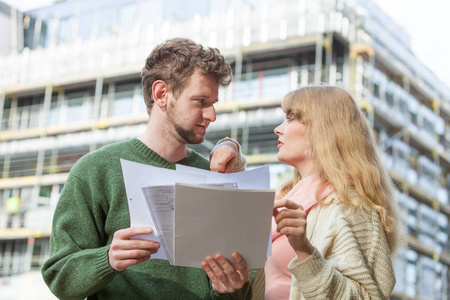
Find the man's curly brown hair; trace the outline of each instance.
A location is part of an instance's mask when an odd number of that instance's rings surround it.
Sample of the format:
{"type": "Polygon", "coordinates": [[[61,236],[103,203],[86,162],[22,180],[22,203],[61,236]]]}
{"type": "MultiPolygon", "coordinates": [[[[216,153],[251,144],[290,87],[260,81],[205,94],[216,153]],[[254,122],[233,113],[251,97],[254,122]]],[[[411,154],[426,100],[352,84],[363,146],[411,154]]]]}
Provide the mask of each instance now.
{"type": "Polygon", "coordinates": [[[152,86],[155,81],[160,80],[164,81],[168,86],[169,91],[177,98],[186,86],[191,76],[195,71],[199,71],[202,75],[207,76],[217,81],[220,86],[227,87],[232,80],[232,70],[229,64],[217,48],[205,47],[187,38],[173,38],[155,47],[147,59],[141,74],[144,99],[147,107],[148,114],[150,114],[154,102],[152,90],[152,86]]]}

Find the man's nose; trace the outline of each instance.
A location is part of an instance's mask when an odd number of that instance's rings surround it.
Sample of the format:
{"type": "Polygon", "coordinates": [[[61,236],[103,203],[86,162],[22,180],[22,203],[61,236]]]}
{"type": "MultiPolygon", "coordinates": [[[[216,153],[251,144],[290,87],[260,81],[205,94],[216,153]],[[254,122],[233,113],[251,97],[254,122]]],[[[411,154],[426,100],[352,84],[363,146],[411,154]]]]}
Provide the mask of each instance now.
{"type": "Polygon", "coordinates": [[[209,120],[210,122],[214,122],[216,119],[216,114],[215,109],[213,105],[209,106],[211,107],[207,107],[203,109],[203,118],[209,120]]]}

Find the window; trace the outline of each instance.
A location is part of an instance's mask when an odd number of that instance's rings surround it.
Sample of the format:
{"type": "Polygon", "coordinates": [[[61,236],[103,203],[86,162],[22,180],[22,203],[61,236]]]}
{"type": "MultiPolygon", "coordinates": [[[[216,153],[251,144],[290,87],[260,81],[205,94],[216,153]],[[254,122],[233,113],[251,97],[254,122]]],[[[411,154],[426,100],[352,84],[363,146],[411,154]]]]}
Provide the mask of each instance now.
{"type": "Polygon", "coordinates": [[[119,30],[124,33],[127,33],[132,31],[135,21],[136,13],[136,9],[135,4],[126,4],[121,7],[119,14],[119,30]]]}
{"type": "Polygon", "coordinates": [[[84,11],[80,13],[79,18],[79,29],[78,36],[83,40],[89,40],[94,34],[93,30],[94,28],[94,12],[90,11],[84,11]]]}
{"type": "Polygon", "coordinates": [[[58,44],[63,44],[68,43],[72,41],[73,21],[73,17],[68,17],[60,20],[60,23],[58,35],[58,44]]]}
{"type": "Polygon", "coordinates": [[[54,125],[59,124],[60,114],[60,109],[56,102],[53,102],[48,113],[47,122],[48,125],[54,125]]]}
{"type": "Polygon", "coordinates": [[[33,242],[34,244],[31,261],[31,268],[36,270],[40,270],[43,264],[48,257],[49,255],[49,240],[48,236],[43,238],[33,238],[28,242],[33,242]]]}
{"type": "Polygon", "coordinates": [[[115,17],[115,7],[110,6],[100,7],[99,25],[99,37],[108,36],[112,35],[114,33],[115,17]]]}
{"type": "Polygon", "coordinates": [[[391,82],[387,82],[386,87],[386,91],[385,95],[386,103],[389,107],[393,108],[395,106],[394,99],[394,94],[393,96],[394,91],[394,87],[392,83],[391,82]]]}
{"type": "Polygon", "coordinates": [[[70,123],[77,122],[83,120],[83,99],[77,99],[69,102],[67,106],[66,121],[66,123],[70,123]]]}
{"type": "Polygon", "coordinates": [[[139,84],[129,83],[123,83],[119,84],[116,84],[114,98],[112,104],[112,106],[109,111],[111,116],[115,116],[126,115],[133,113],[134,95],[135,97],[136,92],[139,88],[139,84]]]}
{"type": "Polygon", "coordinates": [[[399,108],[400,112],[406,116],[408,113],[408,101],[404,95],[402,93],[399,98],[399,108]]]}
{"type": "Polygon", "coordinates": [[[374,88],[374,96],[378,98],[380,97],[380,87],[378,82],[374,82],[373,86],[374,88]]]}
{"type": "Polygon", "coordinates": [[[9,177],[32,176],[36,174],[37,158],[38,160],[38,152],[32,153],[19,153],[11,158],[11,162],[9,172],[9,177]]]}

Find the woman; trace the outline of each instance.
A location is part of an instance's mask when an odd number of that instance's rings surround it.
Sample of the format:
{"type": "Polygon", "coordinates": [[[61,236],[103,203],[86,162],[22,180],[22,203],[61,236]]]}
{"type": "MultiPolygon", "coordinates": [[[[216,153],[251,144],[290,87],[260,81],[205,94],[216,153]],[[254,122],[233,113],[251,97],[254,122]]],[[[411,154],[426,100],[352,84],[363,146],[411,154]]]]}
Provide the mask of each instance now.
{"type": "Polygon", "coordinates": [[[376,144],[370,127],[352,97],[341,88],[328,86],[308,86],[292,92],[285,97],[282,104],[287,119],[274,130],[278,137],[278,160],[294,167],[294,178],[279,189],[274,206],[274,221],[272,227],[273,251],[266,264],[266,299],[388,299],[395,284],[395,278],[390,257],[397,248],[399,238],[396,205],[393,196],[393,185],[376,152],[376,144]]]}

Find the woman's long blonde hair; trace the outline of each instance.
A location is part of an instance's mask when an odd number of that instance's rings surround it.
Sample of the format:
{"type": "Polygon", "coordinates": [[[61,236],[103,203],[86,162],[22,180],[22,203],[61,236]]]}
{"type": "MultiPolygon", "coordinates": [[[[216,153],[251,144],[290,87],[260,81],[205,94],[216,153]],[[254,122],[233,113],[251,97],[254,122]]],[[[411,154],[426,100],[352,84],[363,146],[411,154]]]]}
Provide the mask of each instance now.
{"type": "MultiPolygon", "coordinates": [[[[291,92],[284,97],[282,105],[284,111],[288,114],[292,114],[298,120],[305,125],[306,135],[311,140],[311,158],[315,160],[319,167],[320,181],[316,194],[319,203],[324,204],[318,196],[321,189],[328,184],[332,185],[343,203],[356,206],[367,205],[379,213],[384,231],[386,235],[391,254],[397,249],[399,242],[399,224],[396,203],[393,194],[394,186],[386,170],[379,159],[376,148],[376,144],[372,130],[363,114],[350,94],[341,88],[330,86],[307,86],[291,92]],[[359,197],[350,197],[350,191],[355,191],[359,197]]],[[[299,173],[295,168],[293,179],[285,183],[279,190],[280,196],[286,195],[293,186],[302,179],[299,173]]]]}

